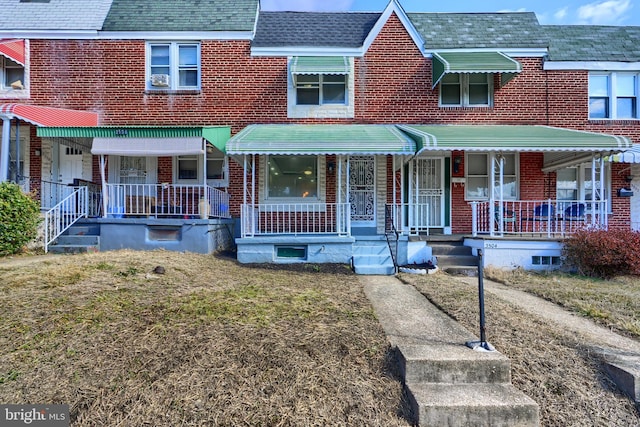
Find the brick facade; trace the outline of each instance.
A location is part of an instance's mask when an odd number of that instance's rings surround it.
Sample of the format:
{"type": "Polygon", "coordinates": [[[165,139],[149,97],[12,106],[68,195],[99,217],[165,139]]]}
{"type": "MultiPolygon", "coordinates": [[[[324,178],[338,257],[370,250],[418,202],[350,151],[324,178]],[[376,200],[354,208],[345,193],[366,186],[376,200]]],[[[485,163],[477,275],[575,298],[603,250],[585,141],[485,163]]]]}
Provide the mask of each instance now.
{"type": "MultiPolygon", "coordinates": [[[[629,136],[636,142],[640,136],[639,121],[589,121],[588,116],[588,73],[584,71],[544,71],[542,58],[517,57],[524,70],[502,88],[499,84],[499,76],[495,75],[493,107],[483,108],[455,107],[438,107],[438,89],[431,89],[432,74],[431,61],[424,58],[398,18],[392,15],[364,56],[354,59],[355,117],[330,119],[288,119],[287,114],[287,57],[251,57],[250,41],[208,40],[201,43],[202,71],[201,90],[170,93],[145,91],[145,40],[30,40],[30,83],[31,97],[27,102],[32,104],[100,112],[100,125],[206,126],[217,125],[231,126],[233,135],[249,124],[286,123],[449,124],[512,124],[545,125],[629,136]]],[[[543,153],[520,153],[520,199],[536,200],[553,197],[555,192],[555,173],[542,174],[543,153]]],[[[464,197],[464,185],[451,185],[452,232],[469,232],[471,228],[471,209],[464,197]]],[[[625,185],[621,165],[614,165],[611,172],[614,214],[609,223],[613,226],[628,226],[629,198],[615,197],[615,190],[625,185]]],[[[229,166],[229,190],[232,202],[231,213],[238,217],[243,194],[244,169],[232,160],[229,166]]],[[[172,182],[173,168],[171,157],[158,160],[158,182],[172,182]]],[[[31,176],[37,179],[41,169],[40,159],[32,153],[41,143],[32,132],[31,176]]],[[[336,191],[333,181],[328,179],[327,202],[335,201],[336,191]]],[[[93,179],[99,183],[99,169],[95,158],[93,164],[93,179]]],[[[390,179],[387,186],[388,202],[392,196],[392,183],[390,179]]],[[[464,163],[455,176],[464,177],[464,163]]],[[[386,176],[393,176],[389,159],[386,176]]],[[[452,157],[465,156],[460,152],[454,152],[452,157]]],[[[331,155],[326,161],[336,161],[331,155]]]]}

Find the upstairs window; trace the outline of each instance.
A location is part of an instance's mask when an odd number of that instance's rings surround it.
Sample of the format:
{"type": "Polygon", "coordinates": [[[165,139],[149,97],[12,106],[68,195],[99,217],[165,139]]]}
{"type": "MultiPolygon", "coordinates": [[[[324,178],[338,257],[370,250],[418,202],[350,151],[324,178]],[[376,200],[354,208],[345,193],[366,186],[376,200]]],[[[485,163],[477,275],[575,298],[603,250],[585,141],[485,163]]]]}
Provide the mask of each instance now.
{"type": "Polygon", "coordinates": [[[440,82],[440,106],[489,106],[492,104],[493,92],[493,74],[482,73],[464,74],[451,73],[443,76],[440,82]]]}
{"type": "Polygon", "coordinates": [[[306,75],[298,75],[295,77],[297,105],[320,105],[333,104],[344,105],[346,101],[346,75],[314,74],[306,75]]]}
{"type": "Polygon", "coordinates": [[[148,45],[148,77],[147,89],[154,90],[198,90],[200,87],[200,45],[197,43],[182,43],[174,42],[172,43],[153,43],[148,45]]]}
{"type": "Polygon", "coordinates": [[[2,67],[2,87],[6,90],[20,90],[24,89],[24,67],[11,59],[0,56],[0,63],[2,67]]]}
{"type": "Polygon", "coordinates": [[[589,118],[594,119],[638,119],[638,80],[639,75],[636,73],[593,73],[589,75],[589,118]]]}

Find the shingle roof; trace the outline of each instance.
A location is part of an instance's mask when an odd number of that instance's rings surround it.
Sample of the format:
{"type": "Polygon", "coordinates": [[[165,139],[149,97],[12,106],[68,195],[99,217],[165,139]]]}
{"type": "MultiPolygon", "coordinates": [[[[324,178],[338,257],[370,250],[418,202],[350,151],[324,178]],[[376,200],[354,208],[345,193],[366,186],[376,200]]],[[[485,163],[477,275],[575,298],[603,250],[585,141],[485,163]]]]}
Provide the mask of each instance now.
{"type": "Polygon", "coordinates": [[[550,25],[541,27],[550,40],[549,59],[553,61],[615,61],[630,62],[640,61],[640,27],[592,26],[573,25],[569,26],[554,26],[550,25]]]}
{"type": "Polygon", "coordinates": [[[380,16],[380,13],[368,13],[348,12],[344,13],[288,12],[260,12],[256,32],[252,45],[254,47],[359,47],[363,45],[364,41],[380,16]]]}
{"type": "Polygon", "coordinates": [[[516,13],[407,13],[409,18],[424,40],[426,49],[485,48],[546,48],[548,43],[534,12],[516,13]]]}
{"type": "Polygon", "coordinates": [[[253,31],[259,0],[113,0],[113,4],[103,27],[103,31],[253,31]]]}
{"type": "Polygon", "coordinates": [[[0,0],[0,31],[16,30],[20,31],[37,30],[99,30],[109,10],[112,0],[52,0],[46,3],[24,3],[17,0],[0,0]]]}

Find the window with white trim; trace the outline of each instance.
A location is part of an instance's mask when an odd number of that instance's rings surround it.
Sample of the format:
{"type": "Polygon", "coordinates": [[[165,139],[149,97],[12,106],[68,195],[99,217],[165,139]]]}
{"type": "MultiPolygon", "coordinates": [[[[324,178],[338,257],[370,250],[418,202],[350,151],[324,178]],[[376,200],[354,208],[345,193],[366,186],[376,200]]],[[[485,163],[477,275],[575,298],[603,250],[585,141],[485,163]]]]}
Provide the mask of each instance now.
{"type": "MultiPolygon", "coordinates": [[[[195,155],[175,156],[174,167],[174,181],[179,184],[201,184],[204,164],[203,156],[195,155]]],[[[227,159],[225,155],[217,149],[213,149],[212,153],[207,153],[207,165],[206,163],[207,184],[213,187],[228,187],[228,170],[227,159]]]]}
{"type": "Polygon", "coordinates": [[[589,73],[589,119],[635,119],[639,118],[638,107],[638,97],[639,73],[613,72],[609,73],[589,73]]]}
{"type": "Polygon", "coordinates": [[[0,55],[0,62],[2,77],[1,82],[3,90],[20,90],[24,89],[25,83],[25,70],[23,66],[10,59],[0,55]]]}
{"type": "MultiPolygon", "coordinates": [[[[556,172],[556,197],[559,202],[570,202],[598,200],[607,200],[609,212],[611,205],[610,201],[611,187],[610,170],[609,165],[605,163],[604,176],[604,188],[600,191],[595,191],[595,198],[594,195],[594,188],[598,190],[600,183],[600,173],[596,172],[595,182],[593,182],[591,163],[586,163],[575,167],[571,167],[560,169],[556,172]]],[[[592,208],[587,204],[587,211],[592,208]]]]}
{"type": "Polygon", "coordinates": [[[345,105],[347,97],[346,96],[347,87],[346,83],[347,75],[318,74],[301,74],[295,76],[296,94],[296,105],[323,105],[330,104],[345,105]]]}
{"type": "MultiPolygon", "coordinates": [[[[503,161],[503,173],[502,180],[503,184],[500,188],[500,171],[497,163],[494,169],[493,183],[490,182],[491,168],[491,156],[487,153],[467,153],[465,161],[465,175],[466,179],[465,188],[466,200],[488,200],[490,192],[490,184],[492,184],[495,199],[499,199],[501,190],[503,199],[508,200],[517,200],[518,196],[518,156],[514,153],[501,154],[503,161]]],[[[496,163],[499,161],[496,155],[496,163]]]]}
{"type": "Polygon", "coordinates": [[[269,155],[266,161],[267,166],[266,171],[267,184],[266,199],[304,199],[304,201],[316,200],[319,198],[318,171],[318,156],[273,155],[269,155]]]}
{"type": "Polygon", "coordinates": [[[440,106],[491,106],[493,101],[493,74],[483,73],[462,74],[456,73],[449,73],[444,75],[440,82],[440,106]]]}
{"type": "Polygon", "coordinates": [[[149,43],[147,46],[148,58],[147,65],[147,90],[196,90],[200,89],[200,77],[201,73],[200,54],[200,43],[176,42],[168,42],[166,43],[149,43]]]}

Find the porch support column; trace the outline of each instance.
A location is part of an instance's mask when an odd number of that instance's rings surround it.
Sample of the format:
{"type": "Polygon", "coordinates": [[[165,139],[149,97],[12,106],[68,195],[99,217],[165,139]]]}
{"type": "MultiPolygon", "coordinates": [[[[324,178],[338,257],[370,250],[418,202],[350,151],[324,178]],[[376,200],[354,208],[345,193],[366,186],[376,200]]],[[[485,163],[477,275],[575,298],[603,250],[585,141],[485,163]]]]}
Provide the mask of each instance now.
{"type": "MultiPolygon", "coordinates": [[[[207,181],[207,153],[208,145],[206,140],[202,139],[202,147],[204,148],[203,157],[204,164],[203,165],[203,175],[204,209],[204,214],[208,220],[211,210],[209,204],[208,192],[207,181]]],[[[201,218],[203,217],[203,213],[199,213],[201,218]]]]}
{"type": "Polygon", "coordinates": [[[10,134],[11,118],[3,117],[2,137],[0,145],[0,182],[8,181],[9,175],[9,167],[10,157],[9,153],[10,139],[10,134]]]}
{"type": "Polygon", "coordinates": [[[100,154],[100,166],[101,182],[102,190],[103,198],[102,196],[103,212],[103,218],[107,218],[108,196],[108,192],[106,179],[105,168],[105,164],[106,164],[104,155],[100,154]]]}

